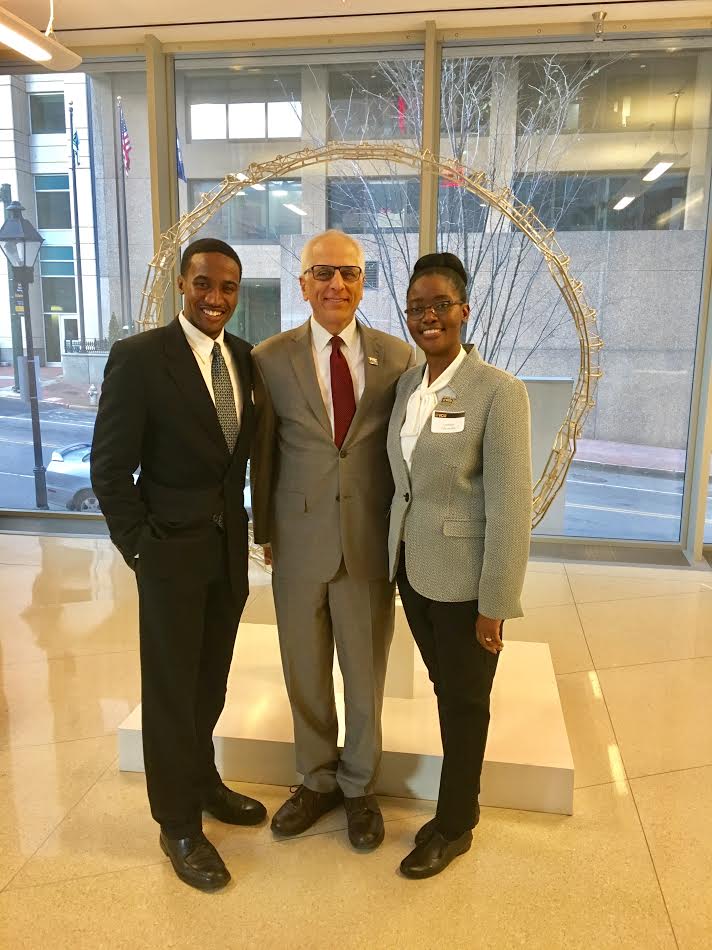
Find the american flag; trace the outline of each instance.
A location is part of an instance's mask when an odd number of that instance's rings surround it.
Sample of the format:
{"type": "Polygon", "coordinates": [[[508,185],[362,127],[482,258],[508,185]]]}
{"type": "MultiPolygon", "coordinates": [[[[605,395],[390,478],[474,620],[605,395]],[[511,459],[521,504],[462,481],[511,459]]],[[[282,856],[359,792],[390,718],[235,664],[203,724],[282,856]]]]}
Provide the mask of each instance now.
{"type": "Polygon", "coordinates": [[[132,146],[123,110],[123,106],[119,102],[120,127],[121,149],[125,174],[129,173],[131,165],[131,157],[132,146]]]}

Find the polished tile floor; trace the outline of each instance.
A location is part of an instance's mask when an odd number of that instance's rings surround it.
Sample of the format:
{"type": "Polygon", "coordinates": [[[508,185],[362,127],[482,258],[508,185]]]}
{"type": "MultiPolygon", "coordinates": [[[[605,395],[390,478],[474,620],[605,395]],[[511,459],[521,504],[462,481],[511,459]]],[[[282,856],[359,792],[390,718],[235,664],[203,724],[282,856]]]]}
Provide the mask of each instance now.
{"type": "MultiPolygon", "coordinates": [[[[382,800],[388,831],[384,845],[371,855],[355,854],[347,844],[344,813],[334,812],[299,840],[275,842],[268,827],[238,829],[206,821],[206,830],[225,857],[234,877],[229,889],[205,896],[179,883],[157,846],[157,832],[147,812],[143,775],[118,773],[115,731],[139,699],[136,602],[132,576],[106,541],[0,535],[0,946],[5,950],[215,948],[307,950],[425,948],[699,948],[712,948],[712,571],[532,561],[525,588],[526,617],[508,624],[508,638],[550,643],[576,768],[575,815],[568,817],[485,808],[472,850],[438,878],[422,882],[405,881],[397,873],[398,862],[410,848],[413,833],[434,808],[431,802],[382,800]]],[[[257,569],[245,620],[273,622],[269,588],[257,569]]],[[[243,786],[274,810],[284,797],[284,788],[243,786]]]]}

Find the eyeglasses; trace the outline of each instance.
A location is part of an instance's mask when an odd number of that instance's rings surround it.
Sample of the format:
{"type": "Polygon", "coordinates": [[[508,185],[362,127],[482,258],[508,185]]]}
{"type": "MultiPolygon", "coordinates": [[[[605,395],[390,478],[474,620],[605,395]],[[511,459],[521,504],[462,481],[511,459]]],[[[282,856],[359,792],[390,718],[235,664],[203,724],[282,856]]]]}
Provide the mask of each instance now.
{"type": "Polygon", "coordinates": [[[457,301],[443,300],[428,306],[417,306],[406,308],[404,312],[408,319],[421,319],[428,311],[432,311],[435,316],[439,316],[443,315],[451,308],[456,305],[465,303],[462,301],[457,301]]]}
{"type": "Polygon", "coordinates": [[[352,265],[344,265],[336,266],[332,265],[316,264],[306,269],[303,274],[311,273],[315,280],[322,282],[327,282],[332,280],[336,271],[339,270],[342,280],[346,283],[354,283],[358,281],[363,273],[362,267],[352,265]]]}

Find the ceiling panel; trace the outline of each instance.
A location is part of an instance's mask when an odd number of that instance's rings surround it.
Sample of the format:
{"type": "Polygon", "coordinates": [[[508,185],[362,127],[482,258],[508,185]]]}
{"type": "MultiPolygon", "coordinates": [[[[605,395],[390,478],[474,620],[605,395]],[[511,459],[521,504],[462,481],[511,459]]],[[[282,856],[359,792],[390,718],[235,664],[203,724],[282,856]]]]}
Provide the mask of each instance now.
{"type": "MultiPolygon", "coordinates": [[[[213,21],[251,21],[258,15],[261,21],[286,19],[284,0],[263,0],[257,8],[252,0],[236,0],[228,5],[222,0],[205,0],[197,7],[193,0],[153,0],[149,5],[143,0],[122,0],[121,4],[97,4],[95,0],[55,0],[55,30],[80,30],[88,28],[142,27],[213,21]]],[[[469,21],[470,25],[520,22],[590,20],[592,10],[606,9],[610,20],[682,17],[712,17],[709,0],[624,0],[616,3],[595,2],[567,3],[554,0],[529,0],[525,3],[514,0],[448,0],[443,9],[469,21]]],[[[438,3],[431,0],[389,0],[387,15],[378,0],[303,0],[299,7],[298,21],[328,18],[334,23],[347,23],[355,17],[376,15],[390,17],[415,13],[421,21],[426,17],[439,20],[438,3]]],[[[4,0],[2,5],[43,30],[48,20],[49,0],[4,0]]]]}

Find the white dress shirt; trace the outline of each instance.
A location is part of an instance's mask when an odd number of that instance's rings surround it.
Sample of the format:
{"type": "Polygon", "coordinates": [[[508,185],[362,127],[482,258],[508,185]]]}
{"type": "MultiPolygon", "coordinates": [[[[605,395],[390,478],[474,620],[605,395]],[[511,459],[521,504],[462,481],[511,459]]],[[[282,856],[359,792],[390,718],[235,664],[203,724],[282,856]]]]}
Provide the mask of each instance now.
{"type": "Polygon", "coordinates": [[[214,343],[219,343],[232,385],[235,401],[238,423],[241,419],[242,402],[237,373],[230,347],[225,343],[224,328],[216,339],[209,337],[188,321],[181,311],[179,318],[181,326],[193,353],[213,403],[215,403],[215,398],[212,380],[212,354],[214,343]]]}
{"type": "Polygon", "coordinates": [[[448,386],[467,354],[465,350],[461,347],[459,354],[437,378],[433,384],[429,385],[429,370],[426,363],[421,384],[412,394],[408,400],[405,419],[400,432],[401,448],[404,460],[410,473],[413,452],[418,439],[422,431],[443,395],[449,395],[454,393],[448,386]]]}
{"type": "MultiPolygon", "coordinates": [[[[311,329],[312,349],[317,377],[322,397],[334,435],[334,416],[331,387],[330,359],[332,351],[330,343],[333,335],[316,321],[312,315],[310,323],[311,329]]],[[[362,395],[365,384],[364,355],[357,323],[355,317],[338,335],[342,341],[341,351],[348,364],[354,386],[355,401],[357,405],[362,395]]]]}

